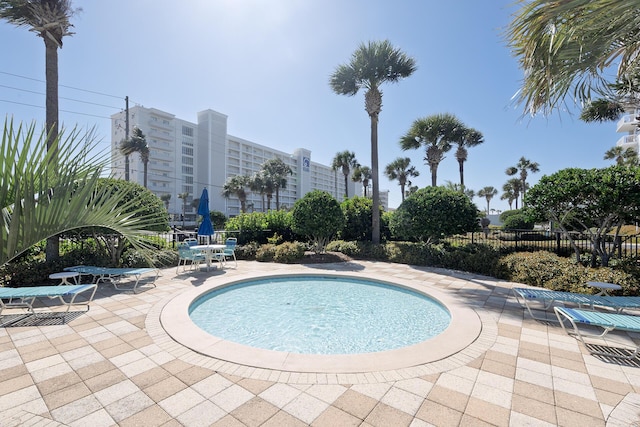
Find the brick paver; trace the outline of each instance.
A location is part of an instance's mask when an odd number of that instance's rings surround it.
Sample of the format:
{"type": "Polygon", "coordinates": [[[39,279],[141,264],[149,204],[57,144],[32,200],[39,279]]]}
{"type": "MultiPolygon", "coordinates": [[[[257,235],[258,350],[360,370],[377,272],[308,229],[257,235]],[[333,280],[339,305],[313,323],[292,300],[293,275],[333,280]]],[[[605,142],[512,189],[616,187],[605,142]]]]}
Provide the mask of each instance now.
{"type": "MultiPolygon", "coordinates": [[[[237,269],[209,272],[189,272],[176,276],[174,268],[164,270],[155,287],[136,294],[101,285],[89,312],[68,314],[66,324],[55,318],[27,319],[0,329],[0,424],[4,426],[123,425],[323,426],[526,425],[601,425],[620,426],[640,423],[640,362],[620,362],[596,358],[554,324],[546,324],[529,319],[508,292],[514,284],[472,274],[375,262],[356,262],[310,266],[270,264],[240,261],[237,269]],[[254,273],[295,272],[364,271],[393,282],[394,276],[451,294],[475,310],[484,325],[477,341],[458,354],[428,364],[395,370],[357,373],[322,373],[282,372],[208,358],[183,347],[165,334],[158,318],[165,304],[174,296],[224,275],[225,279],[250,271],[254,273]]],[[[1,320],[18,319],[12,312],[1,320]]]]}

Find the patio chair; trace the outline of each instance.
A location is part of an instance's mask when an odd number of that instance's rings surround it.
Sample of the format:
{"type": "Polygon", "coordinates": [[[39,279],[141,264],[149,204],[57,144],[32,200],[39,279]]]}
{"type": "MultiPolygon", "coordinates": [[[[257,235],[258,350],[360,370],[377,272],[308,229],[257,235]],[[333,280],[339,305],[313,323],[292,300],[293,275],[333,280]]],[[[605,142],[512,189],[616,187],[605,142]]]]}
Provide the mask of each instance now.
{"type": "Polygon", "coordinates": [[[67,267],[63,269],[66,271],[78,272],[81,276],[88,275],[92,276],[91,283],[98,284],[101,282],[108,282],[112,284],[116,290],[131,290],[136,293],[141,282],[140,281],[143,275],[155,274],[154,278],[149,284],[156,287],[155,282],[159,276],[160,270],[156,268],[144,267],[123,267],[119,268],[113,267],[100,267],[96,266],[76,265],[78,266],[67,267]],[[131,288],[122,286],[125,278],[130,278],[134,285],[131,288]]]}
{"type": "Polygon", "coordinates": [[[46,310],[35,311],[33,306],[36,299],[41,298],[58,299],[62,305],[66,306],[66,310],[62,314],[67,314],[72,306],[85,306],[87,312],[94,297],[98,286],[94,284],[86,284],[84,285],[68,285],[27,287],[15,288],[0,288],[0,315],[4,309],[11,308],[19,308],[27,310],[27,315],[32,315],[37,317],[38,313],[46,310]]]}
{"type": "Polygon", "coordinates": [[[548,321],[556,321],[552,318],[536,316],[532,310],[532,303],[537,303],[541,305],[541,309],[545,311],[557,305],[572,304],[580,308],[586,307],[593,310],[597,307],[604,307],[613,309],[619,313],[626,309],[640,309],[640,297],[613,296],[595,295],[550,290],[541,288],[512,288],[516,300],[522,307],[527,309],[531,317],[537,320],[548,321]]]}
{"type": "Polygon", "coordinates": [[[237,238],[227,238],[225,242],[225,247],[220,255],[222,258],[223,262],[225,262],[229,259],[233,259],[235,264],[234,265],[237,269],[237,260],[235,254],[235,248],[237,244],[237,238]]]}
{"type": "Polygon", "coordinates": [[[187,238],[183,241],[189,246],[194,246],[199,244],[199,243],[198,239],[194,238],[187,238]]]}
{"type": "Polygon", "coordinates": [[[187,264],[193,270],[196,266],[199,267],[200,263],[206,261],[206,259],[204,255],[198,251],[194,251],[190,249],[190,245],[186,242],[178,243],[178,253],[179,259],[176,271],[176,275],[180,273],[180,266],[183,265],[183,273],[187,268],[187,264]]]}
{"type": "Polygon", "coordinates": [[[640,349],[635,343],[628,342],[622,343],[618,341],[608,340],[609,343],[620,345],[629,350],[629,352],[614,347],[606,346],[600,346],[596,347],[587,345],[584,338],[604,338],[610,332],[615,330],[635,332],[640,333],[640,317],[628,314],[601,312],[560,307],[555,307],[554,310],[560,324],[564,331],[580,340],[590,352],[592,354],[625,359],[632,359],[636,357],[640,349]],[[585,326],[595,327],[598,330],[602,330],[601,334],[585,333],[585,326]],[[573,330],[568,330],[566,326],[568,324],[572,325],[573,330]],[[583,325],[582,329],[578,326],[583,325]]]}

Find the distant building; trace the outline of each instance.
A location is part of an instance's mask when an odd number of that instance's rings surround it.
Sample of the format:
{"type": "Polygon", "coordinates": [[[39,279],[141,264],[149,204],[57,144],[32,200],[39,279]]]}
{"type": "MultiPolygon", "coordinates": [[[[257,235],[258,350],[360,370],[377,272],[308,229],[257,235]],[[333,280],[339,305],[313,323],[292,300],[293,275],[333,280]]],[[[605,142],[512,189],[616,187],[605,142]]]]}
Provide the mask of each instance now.
{"type": "Polygon", "coordinates": [[[617,141],[616,145],[625,148],[632,148],[636,153],[640,153],[640,134],[638,126],[640,125],[638,118],[640,115],[640,109],[628,109],[617,123],[616,132],[626,134],[617,141]]]}
{"type": "MultiPolygon", "coordinates": [[[[192,205],[193,199],[199,198],[203,188],[208,188],[211,210],[221,211],[230,217],[240,214],[240,201],[234,196],[227,199],[222,196],[223,185],[228,178],[238,175],[251,176],[260,170],[264,161],[278,157],[292,169],[293,174],[287,178],[287,188],[280,190],[280,208],[290,209],[296,201],[310,191],[318,189],[329,192],[339,201],[343,200],[345,192],[344,177],[340,171],[333,171],[331,167],[311,161],[311,150],[299,147],[292,153],[287,153],[237,137],[227,134],[227,116],[209,109],[197,113],[197,123],[176,118],[173,114],[156,109],[136,106],[129,109],[129,130],[138,127],[144,134],[150,149],[147,177],[147,188],[158,196],[170,194],[169,213],[173,215],[173,222],[180,225],[180,217],[183,212],[183,201],[177,195],[187,193],[184,224],[194,225],[196,221],[196,210],[192,205]]],[[[111,151],[111,165],[113,177],[125,179],[125,159],[119,149],[120,143],[125,137],[125,111],[110,116],[112,120],[111,151]]],[[[142,163],[138,152],[129,156],[130,181],[142,184],[144,180],[142,163]]],[[[247,212],[266,210],[261,195],[248,191],[247,212]]],[[[355,194],[356,184],[349,179],[348,194],[355,194]]],[[[275,209],[275,194],[270,208],[275,209]]],[[[381,205],[387,207],[388,203],[383,204],[381,191],[381,205]]]]}

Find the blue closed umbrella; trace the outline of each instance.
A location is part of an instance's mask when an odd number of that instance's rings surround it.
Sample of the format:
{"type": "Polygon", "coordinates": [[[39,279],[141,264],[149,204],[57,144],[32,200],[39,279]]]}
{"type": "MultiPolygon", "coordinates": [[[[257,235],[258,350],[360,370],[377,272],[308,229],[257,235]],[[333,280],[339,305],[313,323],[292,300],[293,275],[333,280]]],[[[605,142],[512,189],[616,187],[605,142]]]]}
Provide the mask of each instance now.
{"type": "Polygon", "coordinates": [[[199,203],[197,213],[203,217],[203,219],[198,229],[198,236],[210,236],[214,234],[213,226],[210,218],[209,211],[209,201],[208,192],[206,188],[204,188],[199,203]]]}

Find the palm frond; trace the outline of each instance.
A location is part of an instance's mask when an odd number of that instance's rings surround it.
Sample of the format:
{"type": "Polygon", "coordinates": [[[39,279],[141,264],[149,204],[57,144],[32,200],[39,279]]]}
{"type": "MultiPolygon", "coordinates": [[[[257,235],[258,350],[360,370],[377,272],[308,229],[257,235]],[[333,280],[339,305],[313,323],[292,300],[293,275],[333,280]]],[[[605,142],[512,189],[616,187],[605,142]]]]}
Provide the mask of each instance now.
{"type": "Polygon", "coordinates": [[[35,244],[47,238],[72,229],[87,227],[105,227],[123,235],[135,247],[141,249],[146,246],[143,240],[144,229],[151,228],[157,221],[158,216],[150,214],[138,214],[143,208],[137,205],[139,200],[129,200],[127,191],[114,192],[107,189],[97,189],[97,185],[108,159],[104,154],[92,155],[89,150],[90,144],[84,144],[83,137],[74,130],[65,137],[63,131],[54,142],[53,149],[46,151],[47,134],[43,133],[36,137],[33,124],[25,128],[21,126],[14,128],[13,122],[5,122],[2,140],[0,144],[0,207],[2,215],[0,264],[6,263],[35,244]]]}

